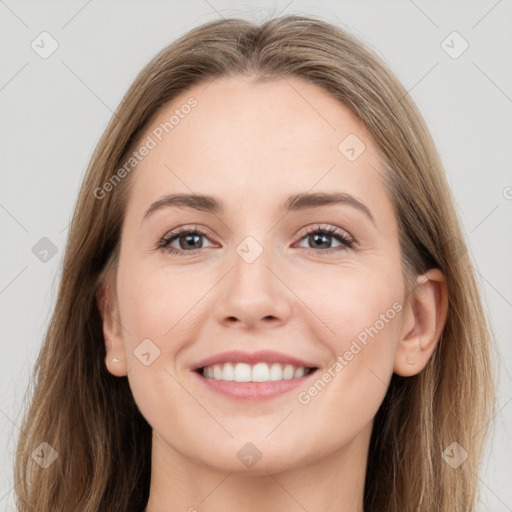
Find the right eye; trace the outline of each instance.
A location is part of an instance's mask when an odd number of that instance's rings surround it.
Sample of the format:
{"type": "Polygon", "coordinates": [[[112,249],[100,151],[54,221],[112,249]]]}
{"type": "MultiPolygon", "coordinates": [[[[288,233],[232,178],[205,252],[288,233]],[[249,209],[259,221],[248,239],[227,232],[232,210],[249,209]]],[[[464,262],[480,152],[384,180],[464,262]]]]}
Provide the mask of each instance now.
{"type": "Polygon", "coordinates": [[[168,233],[159,241],[157,248],[162,249],[172,254],[181,255],[192,255],[197,253],[203,246],[201,239],[203,237],[207,237],[207,233],[203,231],[196,226],[196,227],[188,229],[183,227],[168,233]],[[170,245],[177,241],[180,247],[174,247],[170,245]]]}

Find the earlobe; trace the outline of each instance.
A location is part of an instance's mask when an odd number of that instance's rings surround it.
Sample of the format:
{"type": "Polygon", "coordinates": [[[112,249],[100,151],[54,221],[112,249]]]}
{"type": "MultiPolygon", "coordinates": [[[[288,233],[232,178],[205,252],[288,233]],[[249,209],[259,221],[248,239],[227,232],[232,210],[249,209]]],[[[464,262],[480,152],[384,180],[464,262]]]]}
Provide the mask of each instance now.
{"type": "Polygon", "coordinates": [[[411,376],[417,374],[425,367],[436,347],[439,340],[446,321],[448,309],[448,291],[445,277],[439,269],[431,269],[425,274],[418,276],[417,286],[410,292],[407,306],[404,312],[404,325],[396,348],[394,364],[394,373],[403,376],[411,376]]]}
{"type": "Polygon", "coordinates": [[[122,376],[126,375],[126,367],[124,355],[124,347],[122,339],[122,330],[120,326],[116,301],[109,284],[102,284],[96,295],[99,312],[101,317],[103,334],[106,351],[105,363],[109,372],[116,376],[122,376]]]}

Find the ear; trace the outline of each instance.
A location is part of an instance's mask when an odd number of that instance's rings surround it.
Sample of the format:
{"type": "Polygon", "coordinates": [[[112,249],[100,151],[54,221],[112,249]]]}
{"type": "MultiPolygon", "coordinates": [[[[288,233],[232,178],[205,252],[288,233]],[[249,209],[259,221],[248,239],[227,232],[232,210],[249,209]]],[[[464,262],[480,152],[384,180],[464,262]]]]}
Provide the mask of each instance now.
{"type": "Polygon", "coordinates": [[[122,340],[122,329],[120,321],[116,297],[114,292],[110,283],[105,283],[100,286],[96,298],[102,321],[103,334],[106,351],[105,363],[108,370],[113,375],[121,377],[126,375],[126,360],[123,341],[122,340]],[[119,362],[112,362],[113,358],[119,359],[119,362]]]}
{"type": "Polygon", "coordinates": [[[433,269],[418,277],[418,284],[409,295],[403,318],[404,318],[399,340],[396,350],[394,362],[394,373],[405,377],[417,374],[426,366],[439,340],[446,321],[448,308],[448,294],[446,280],[443,273],[438,269],[433,269]]]}

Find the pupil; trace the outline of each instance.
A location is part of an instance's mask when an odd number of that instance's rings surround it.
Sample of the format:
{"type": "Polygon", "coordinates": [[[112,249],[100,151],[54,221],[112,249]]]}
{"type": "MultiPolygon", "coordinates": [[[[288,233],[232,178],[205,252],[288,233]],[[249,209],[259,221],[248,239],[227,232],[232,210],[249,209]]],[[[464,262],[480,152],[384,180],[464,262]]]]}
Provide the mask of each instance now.
{"type": "Polygon", "coordinates": [[[323,234],[313,234],[315,235],[310,235],[310,241],[319,242],[323,247],[320,248],[330,248],[330,243],[326,242],[321,243],[321,239],[325,240],[330,238],[330,236],[323,234]]]}
{"type": "MultiPolygon", "coordinates": [[[[186,239],[186,246],[184,247],[182,246],[181,248],[191,248],[189,247],[196,248],[201,248],[202,244],[203,243],[199,243],[199,246],[195,246],[194,243],[197,243],[200,239],[201,235],[195,234],[188,234],[183,237],[181,237],[186,239]]],[[[181,242],[180,245],[182,245],[181,242]]]]}

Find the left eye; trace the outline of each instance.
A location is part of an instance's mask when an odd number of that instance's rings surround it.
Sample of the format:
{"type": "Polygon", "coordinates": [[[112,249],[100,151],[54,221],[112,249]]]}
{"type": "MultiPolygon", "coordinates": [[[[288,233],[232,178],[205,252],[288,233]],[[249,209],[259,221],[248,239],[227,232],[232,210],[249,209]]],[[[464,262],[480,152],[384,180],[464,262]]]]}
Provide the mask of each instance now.
{"type": "Polygon", "coordinates": [[[353,246],[353,241],[347,233],[331,227],[325,228],[317,227],[317,228],[305,234],[301,239],[312,245],[317,244],[317,246],[309,249],[322,252],[330,252],[344,250],[353,246]],[[332,247],[332,239],[336,239],[340,245],[332,247]]]}
{"type": "MultiPolygon", "coordinates": [[[[317,244],[317,246],[306,248],[316,253],[314,254],[336,252],[346,250],[353,247],[354,241],[346,232],[332,227],[323,227],[318,226],[303,234],[299,241],[307,240],[305,241],[310,244],[317,244]],[[332,239],[338,240],[339,245],[332,247],[332,239]]],[[[196,227],[192,229],[181,228],[165,235],[158,243],[157,248],[163,249],[170,253],[179,255],[194,254],[199,250],[203,248],[202,238],[208,239],[208,234],[196,227]],[[171,245],[177,240],[179,247],[171,245]]]]}

